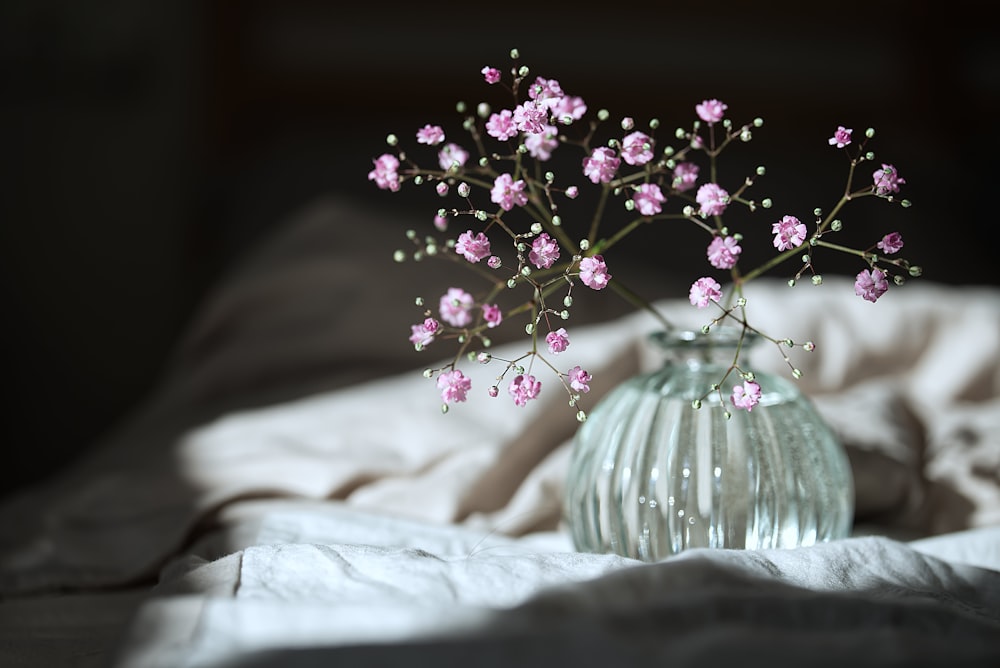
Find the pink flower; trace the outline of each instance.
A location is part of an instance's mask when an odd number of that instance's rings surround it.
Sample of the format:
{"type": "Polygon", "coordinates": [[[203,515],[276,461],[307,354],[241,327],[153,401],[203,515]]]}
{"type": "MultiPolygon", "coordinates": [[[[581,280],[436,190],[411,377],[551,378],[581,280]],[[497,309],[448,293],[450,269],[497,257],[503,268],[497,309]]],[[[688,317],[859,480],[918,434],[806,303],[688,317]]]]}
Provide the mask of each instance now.
{"type": "Polygon", "coordinates": [[[709,245],[707,251],[707,256],[710,263],[713,266],[720,269],[731,269],[737,262],[742,249],[738,244],[735,238],[731,236],[715,236],[709,245]]]}
{"type": "Polygon", "coordinates": [[[696,106],[696,111],[699,117],[704,121],[711,124],[721,121],[724,116],[724,112],[728,109],[727,105],[716,99],[705,100],[696,106]]]}
{"type": "Polygon", "coordinates": [[[410,342],[417,346],[423,347],[433,342],[436,333],[440,327],[440,323],[433,318],[428,317],[421,323],[415,325],[411,325],[411,335],[409,338],[410,342]]]}
{"type": "Polygon", "coordinates": [[[801,246],[804,241],[807,234],[807,229],[805,224],[795,217],[790,215],[785,215],[780,221],[772,224],[772,233],[776,235],[773,240],[773,244],[777,250],[787,250],[801,246]]]}
{"type": "Polygon", "coordinates": [[[491,269],[496,269],[502,266],[502,261],[500,257],[493,255],[487,260],[487,264],[491,269]]]}
{"type": "Polygon", "coordinates": [[[544,125],[541,132],[526,135],[524,140],[524,144],[531,156],[541,161],[546,161],[550,159],[552,151],[558,146],[558,131],[554,126],[548,125],[544,125]]]}
{"type": "Polygon", "coordinates": [[[434,125],[434,126],[428,124],[419,130],[416,135],[418,143],[421,143],[429,145],[436,145],[440,143],[444,140],[445,136],[443,129],[439,126],[434,125]]]}
{"type": "Polygon", "coordinates": [[[559,244],[546,233],[542,233],[533,241],[531,250],[529,253],[529,259],[537,268],[542,269],[550,268],[555,261],[560,257],[559,244]]]}
{"type": "Polygon", "coordinates": [[[651,183],[647,183],[637,187],[636,192],[633,196],[633,200],[640,213],[645,216],[651,216],[661,213],[662,209],[661,204],[666,201],[666,197],[662,193],[658,185],[651,183]]]}
{"type": "Polygon", "coordinates": [[[568,124],[572,120],[580,120],[586,113],[587,107],[583,99],[577,96],[565,96],[558,99],[557,103],[551,106],[553,118],[564,124],[568,124]]]}
{"type": "Polygon", "coordinates": [[[442,320],[455,327],[464,327],[471,323],[470,311],[473,307],[474,303],[472,296],[468,293],[461,289],[452,287],[439,300],[439,312],[442,320]]]}
{"type": "Polygon", "coordinates": [[[594,184],[601,183],[607,183],[611,181],[619,167],[621,162],[620,158],[616,157],[614,151],[606,147],[598,147],[593,150],[590,156],[583,159],[583,172],[594,184]]]}
{"type": "Polygon", "coordinates": [[[394,192],[399,190],[400,186],[400,179],[397,171],[400,164],[398,159],[393,155],[386,153],[373,160],[375,167],[368,175],[368,180],[374,181],[379,188],[385,190],[387,189],[394,192]]]}
{"type": "Polygon", "coordinates": [[[590,388],[589,384],[593,376],[579,366],[575,366],[569,370],[568,375],[570,386],[575,392],[585,393],[589,392],[590,388]]]}
{"type": "Polygon", "coordinates": [[[860,296],[866,300],[873,303],[888,290],[888,283],[884,272],[876,268],[869,270],[863,270],[857,275],[854,287],[856,295],[860,296]]]}
{"type": "Polygon", "coordinates": [[[512,117],[516,126],[519,131],[531,134],[536,134],[542,132],[548,119],[548,109],[542,105],[532,102],[526,102],[515,107],[512,117]]]}
{"type": "Polygon", "coordinates": [[[554,354],[558,354],[564,351],[568,348],[569,342],[568,336],[565,328],[559,328],[558,330],[550,331],[546,337],[546,341],[550,353],[554,354]]]}
{"type": "Polygon", "coordinates": [[[510,393],[516,406],[525,406],[528,400],[535,399],[539,394],[541,387],[541,383],[532,375],[518,375],[512,381],[508,389],[509,395],[510,393]]]}
{"type": "Polygon", "coordinates": [[[753,407],[759,403],[761,396],[761,389],[759,384],[753,381],[744,381],[742,385],[734,386],[731,397],[731,401],[736,408],[740,409],[744,409],[751,413],[753,407]]]}
{"type": "Polygon", "coordinates": [[[453,143],[448,143],[438,151],[438,161],[442,170],[448,170],[455,166],[460,167],[464,166],[469,157],[469,153],[457,144],[453,143]]]}
{"type": "Polygon", "coordinates": [[[904,184],[905,180],[899,177],[898,173],[894,166],[883,163],[882,168],[877,170],[873,174],[873,178],[876,194],[882,196],[892,193],[899,193],[899,184],[904,184]]]}
{"type": "Polygon", "coordinates": [[[885,253],[888,254],[893,254],[899,252],[902,248],[904,244],[901,235],[897,232],[891,232],[883,237],[882,240],[877,243],[877,247],[885,253]]]}
{"type": "Polygon", "coordinates": [[[503,321],[502,312],[499,306],[495,304],[484,304],[482,307],[483,316],[489,328],[497,327],[503,321]]]}
{"type": "Polygon", "coordinates": [[[642,132],[636,131],[628,135],[623,139],[621,157],[627,164],[636,166],[646,164],[654,158],[652,149],[655,144],[654,140],[646,134],[642,132]]]}
{"type": "Polygon", "coordinates": [[[437,386],[441,391],[442,400],[446,403],[462,402],[466,401],[468,391],[471,389],[471,380],[465,376],[460,370],[455,369],[451,371],[445,372],[439,375],[437,381],[437,386]]]}
{"type": "Polygon", "coordinates": [[[495,180],[494,185],[491,191],[491,201],[500,205],[503,210],[507,211],[511,210],[514,206],[524,206],[527,202],[527,196],[524,191],[526,183],[522,180],[514,181],[510,174],[506,173],[498,176],[495,180]]]}
{"type": "Polygon", "coordinates": [[[443,197],[446,196],[449,191],[449,187],[447,183],[442,181],[436,185],[435,189],[438,194],[443,197]]]}
{"type": "Polygon", "coordinates": [[[582,258],[579,265],[580,271],[580,277],[584,284],[595,290],[600,290],[606,287],[612,276],[607,273],[607,267],[601,255],[582,258]]]}
{"type": "Polygon", "coordinates": [[[705,216],[721,215],[728,206],[729,195],[727,191],[714,183],[706,183],[699,188],[696,195],[696,200],[700,207],[700,213],[705,216]]]}
{"type": "Polygon", "coordinates": [[[463,255],[470,263],[477,263],[490,255],[490,242],[487,236],[483,232],[477,232],[474,237],[471,229],[459,235],[455,247],[456,252],[463,255]]]}
{"type": "Polygon", "coordinates": [[[535,81],[528,89],[528,94],[529,98],[550,108],[557,104],[560,99],[564,97],[564,93],[559,82],[554,79],[548,79],[538,76],[535,81]]]}
{"type": "Polygon", "coordinates": [[[517,133],[517,128],[511,111],[505,109],[498,113],[493,113],[485,125],[486,130],[489,135],[499,140],[503,141],[514,137],[517,133]]]}
{"type": "Polygon", "coordinates": [[[482,68],[481,72],[486,82],[491,85],[499,82],[501,78],[501,73],[498,69],[488,66],[482,68]]]}
{"type": "Polygon", "coordinates": [[[838,128],[832,137],[828,141],[829,145],[835,145],[837,149],[842,148],[851,143],[851,137],[853,130],[846,128],[843,126],[838,126],[838,128]]]}
{"type": "Polygon", "coordinates": [[[692,189],[696,183],[700,168],[697,164],[690,162],[681,162],[676,165],[673,171],[673,176],[672,187],[678,191],[682,192],[692,189]]]}
{"type": "Polygon", "coordinates": [[[434,227],[440,231],[446,231],[447,225],[448,220],[446,216],[435,215],[433,221],[434,227]]]}
{"type": "Polygon", "coordinates": [[[718,303],[722,296],[721,285],[714,279],[710,277],[702,277],[695,281],[692,285],[689,292],[689,299],[691,304],[699,308],[703,308],[707,307],[710,301],[718,303]]]}
{"type": "Polygon", "coordinates": [[[565,194],[567,198],[571,199],[575,199],[579,194],[579,190],[577,186],[571,186],[566,189],[565,194]]]}

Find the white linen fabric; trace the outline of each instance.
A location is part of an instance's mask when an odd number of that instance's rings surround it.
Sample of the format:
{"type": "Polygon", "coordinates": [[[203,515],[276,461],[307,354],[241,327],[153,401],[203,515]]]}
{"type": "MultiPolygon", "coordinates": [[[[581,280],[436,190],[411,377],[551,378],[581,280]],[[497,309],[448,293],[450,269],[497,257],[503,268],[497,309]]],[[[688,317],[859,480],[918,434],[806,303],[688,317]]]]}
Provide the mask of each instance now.
{"type": "Polygon", "coordinates": [[[797,550],[731,551],[699,549],[650,565],[617,556],[575,553],[559,531],[516,538],[377,515],[330,503],[250,502],[228,520],[253,544],[218,558],[203,544],[187,562],[166,571],[154,594],[140,610],[116,656],[117,665],[157,667],[363,665],[551,665],[552,660],[580,660],[586,665],[645,665],[652,660],[687,666],[733,660],[749,666],[799,662],[810,665],[957,665],[1000,658],[1000,528],[985,528],[909,544],[871,535],[797,550]]]}
{"type": "MultiPolygon", "coordinates": [[[[418,355],[405,342],[406,324],[385,326],[386,314],[417,313],[402,285],[420,284],[413,267],[394,267],[396,286],[358,281],[398,223],[339,200],[321,203],[286,228],[218,287],[181,343],[156,394],[78,466],[0,505],[0,620],[18,621],[34,601],[54,606],[46,625],[71,609],[61,593],[85,594],[95,606],[101,594],[155,588],[148,600],[117,597],[102,640],[127,632],[117,655],[123,665],[282,665],[318,660],[335,648],[341,661],[394,662],[393,643],[437,662],[456,662],[464,649],[539,665],[550,645],[570,657],[648,651],[695,662],[712,650],[737,658],[739,646],[765,653],[775,646],[804,661],[810,644],[821,649],[809,664],[839,658],[941,661],[950,642],[955,660],[996,656],[1000,506],[1000,289],[987,286],[952,287],[923,280],[894,288],[875,306],[855,296],[849,278],[789,289],[783,282],[762,280],[747,289],[752,324],[772,335],[816,342],[816,351],[790,353],[804,375],[800,384],[845,443],[856,479],[856,536],[848,541],[779,553],[699,552],[647,566],[607,556],[574,554],[561,524],[561,493],[575,420],[559,387],[542,373],[543,395],[523,408],[485,395],[496,369],[470,364],[474,387],[468,401],[443,414],[434,384],[419,373],[448,352],[435,344],[418,355]],[[374,226],[368,236],[353,238],[359,216],[374,226]]],[[[648,313],[598,314],[572,328],[570,348],[557,359],[566,368],[581,362],[595,377],[585,408],[622,379],[659,363],[645,336],[660,325],[648,313]]],[[[658,304],[680,326],[700,326],[705,315],[680,298],[658,304]]],[[[756,368],[788,374],[780,353],[767,345],[753,351],[756,368]]],[[[26,652],[24,626],[1,624],[0,645],[26,652]]],[[[497,356],[523,353],[523,342],[500,341],[497,356]]],[[[83,648],[103,658],[108,646],[83,648]]],[[[429,269],[429,282],[446,280],[429,269]]]]}

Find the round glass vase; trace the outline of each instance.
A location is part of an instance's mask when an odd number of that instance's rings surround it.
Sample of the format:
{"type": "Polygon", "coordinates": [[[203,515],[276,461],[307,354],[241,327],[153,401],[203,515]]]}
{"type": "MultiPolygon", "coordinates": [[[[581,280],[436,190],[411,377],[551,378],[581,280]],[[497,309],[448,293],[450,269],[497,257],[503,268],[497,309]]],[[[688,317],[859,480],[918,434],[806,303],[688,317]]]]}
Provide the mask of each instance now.
{"type": "MultiPolygon", "coordinates": [[[[578,551],[612,553],[652,562],[691,548],[781,548],[803,546],[848,536],[852,524],[854,507],[853,479],[845,450],[806,396],[788,379],[769,373],[754,373],[763,394],[751,411],[733,408],[727,390],[743,381],[735,371],[725,380],[724,400],[710,387],[721,382],[736,356],[741,334],[739,329],[715,328],[708,334],[686,331],[658,332],[649,337],[666,355],[660,369],[633,377],[609,392],[593,409],[574,437],[565,490],[565,517],[578,551]]],[[[742,340],[741,367],[757,337],[748,331],[742,340]]]]}

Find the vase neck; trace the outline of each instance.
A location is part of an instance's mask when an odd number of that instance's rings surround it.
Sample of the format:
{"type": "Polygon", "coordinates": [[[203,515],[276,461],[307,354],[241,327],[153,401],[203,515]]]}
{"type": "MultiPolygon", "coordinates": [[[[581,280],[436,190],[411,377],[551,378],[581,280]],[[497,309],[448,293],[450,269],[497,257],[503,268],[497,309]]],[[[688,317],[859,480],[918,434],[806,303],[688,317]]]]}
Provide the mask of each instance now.
{"type": "Polygon", "coordinates": [[[666,365],[685,365],[696,368],[709,365],[716,366],[728,366],[735,361],[738,351],[741,355],[756,344],[759,337],[751,331],[727,327],[715,327],[706,334],[700,331],[686,330],[657,331],[650,335],[650,340],[662,353],[666,365]]]}

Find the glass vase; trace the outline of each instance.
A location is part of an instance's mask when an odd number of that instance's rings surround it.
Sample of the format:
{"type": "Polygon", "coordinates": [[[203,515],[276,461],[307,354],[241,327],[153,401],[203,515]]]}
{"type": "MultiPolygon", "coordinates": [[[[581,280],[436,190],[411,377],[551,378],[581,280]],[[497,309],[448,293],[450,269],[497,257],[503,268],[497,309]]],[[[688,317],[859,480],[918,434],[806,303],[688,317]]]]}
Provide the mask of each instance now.
{"type": "MultiPolygon", "coordinates": [[[[846,537],[851,529],[854,507],[853,479],[845,450],[806,396],[790,380],[774,374],[753,372],[762,391],[760,402],[749,411],[734,408],[728,398],[732,386],[743,382],[736,371],[730,374],[719,393],[710,389],[721,382],[734,360],[742,331],[717,327],[709,332],[658,332],[650,337],[666,358],[658,370],[633,377],[612,390],[594,408],[575,434],[565,488],[565,517],[578,551],[609,552],[652,562],[691,548],[788,548],[846,537]]],[[[749,330],[743,338],[739,366],[744,370],[750,347],[757,339],[749,330]]]]}

